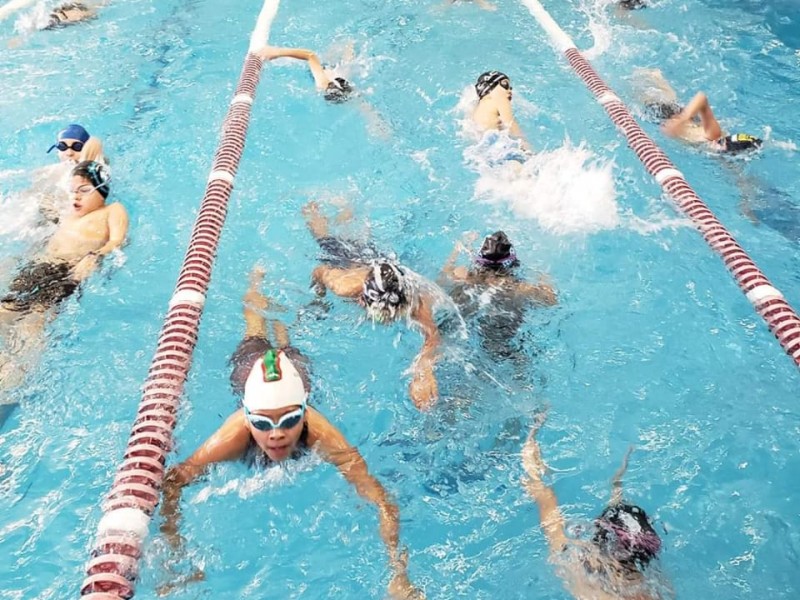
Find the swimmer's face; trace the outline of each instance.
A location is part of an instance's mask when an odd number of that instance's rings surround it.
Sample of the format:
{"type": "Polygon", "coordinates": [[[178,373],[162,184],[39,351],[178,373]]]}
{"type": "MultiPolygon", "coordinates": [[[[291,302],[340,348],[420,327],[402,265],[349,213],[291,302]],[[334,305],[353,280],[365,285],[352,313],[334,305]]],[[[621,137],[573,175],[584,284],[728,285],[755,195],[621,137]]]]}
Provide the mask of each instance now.
{"type": "Polygon", "coordinates": [[[80,217],[90,213],[104,206],[105,200],[101,194],[95,188],[91,181],[83,177],[77,175],[72,177],[70,185],[70,195],[71,205],[75,215],[80,217]]]}
{"type": "MultiPolygon", "coordinates": [[[[280,462],[290,457],[297,447],[303,428],[305,416],[291,428],[274,428],[267,431],[260,430],[248,421],[248,426],[251,435],[258,446],[273,462],[280,462]]],[[[283,416],[298,410],[301,406],[291,406],[279,409],[254,411],[253,415],[265,416],[271,419],[274,423],[278,423],[283,416]]]]}
{"type": "Polygon", "coordinates": [[[500,94],[501,93],[506,93],[508,100],[512,100],[512,87],[509,79],[506,78],[500,81],[495,89],[501,90],[500,94]]]}
{"type": "Polygon", "coordinates": [[[67,149],[63,150],[58,150],[59,161],[77,163],[80,157],[80,151],[83,147],[83,143],[79,140],[67,138],[59,140],[59,146],[63,145],[67,149]]]}

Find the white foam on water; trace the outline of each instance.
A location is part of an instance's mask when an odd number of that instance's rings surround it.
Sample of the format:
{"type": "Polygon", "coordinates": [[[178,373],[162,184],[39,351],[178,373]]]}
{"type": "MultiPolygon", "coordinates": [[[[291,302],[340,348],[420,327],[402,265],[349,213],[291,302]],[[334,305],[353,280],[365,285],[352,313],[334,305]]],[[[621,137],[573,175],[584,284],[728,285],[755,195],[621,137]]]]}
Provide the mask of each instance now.
{"type": "Polygon", "coordinates": [[[15,32],[19,34],[28,34],[34,31],[43,29],[48,26],[50,19],[50,10],[46,2],[39,2],[32,10],[20,15],[15,22],[14,27],[15,32]]]}
{"type": "Polygon", "coordinates": [[[587,60],[592,60],[604,54],[611,45],[613,34],[612,26],[609,19],[611,9],[608,5],[615,0],[583,0],[581,3],[581,8],[589,20],[587,27],[593,38],[594,42],[593,46],[581,52],[587,60]]]}
{"type": "Polygon", "coordinates": [[[468,164],[480,174],[473,193],[476,199],[495,205],[507,205],[517,217],[536,220],[541,227],[556,235],[593,232],[619,227],[620,221],[613,175],[614,161],[598,159],[583,143],[576,146],[567,139],[555,150],[537,152],[524,162],[513,160],[499,163],[497,154],[504,150],[505,143],[502,139],[488,153],[484,152],[484,143],[469,147],[464,152],[468,164]]]}

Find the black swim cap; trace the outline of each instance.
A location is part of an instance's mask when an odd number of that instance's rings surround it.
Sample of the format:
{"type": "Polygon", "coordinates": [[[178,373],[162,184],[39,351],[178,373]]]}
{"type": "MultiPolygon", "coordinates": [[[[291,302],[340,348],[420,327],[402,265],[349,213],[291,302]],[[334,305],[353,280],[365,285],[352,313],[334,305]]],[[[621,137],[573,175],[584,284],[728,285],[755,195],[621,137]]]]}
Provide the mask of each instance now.
{"type": "Polygon", "coordinates": [[[623,503],[608,506],[595,522],[596,530],[593,540],[604,551],[621,563],[645,565],[655,558],[661,548],[661,541],[644,510],[638,506],[623,503]]]}
{"type": "Polygon", "coordinates": [[[644,0],[620,0],[619,5],[623,8],[630,10],[645,8],[647,6],[644,0]]]}
{"type": "Polygon", "coordinates": [[[388,262],[373,262],[371,271],[364,282],[362,296],[364,304],[372,315],[380,320],[387,316],[391,319],[396,318],[398,309],[407,303],[405,275],[400,267],[388,262]]]}
{"type": "Polygon", "coordinates": [[[72,171],[72,176],[79,176],[89,180],[104,199],[108,197],[110,190],[109,184],[110,178],[110,174],[107,166],[100,162],[94,161],[82,161],[76,165],[72,171]]]}
{"type": "Polygon", "coordinates": [[[509,79],[508,76],[501,72],[497,71],[491,71],[483,73],[479,76],[475,85],[476,92],[479,98],[482,99],[492,91],[501,81],[509,79]]]}
{"type": "Polygon", "coordinates": [[[475,262],[478,266],[496,270],[501,269],[507,269],[519,264],[514,248],[506,234],[502,231],[498,231],[485,237],[478,254],[475,258],[475,262]]]}
{"type": "Polygon", "coordinates": [[[334,103],[342,103],[348,100],[354,90],[352,86],[346,79],[339,77],[337,77],[331,80],[326,89],[324,95],[325,100],[334,103]]]}
{"type": "Polygon", "coordinates": [[[724,152],[731,153],[735,153],[747,150],[758,149],[763,145],[763,141],[759,138],[746,134],[741,133],[727,136],[721,141],[721,143],[724,152]]]}

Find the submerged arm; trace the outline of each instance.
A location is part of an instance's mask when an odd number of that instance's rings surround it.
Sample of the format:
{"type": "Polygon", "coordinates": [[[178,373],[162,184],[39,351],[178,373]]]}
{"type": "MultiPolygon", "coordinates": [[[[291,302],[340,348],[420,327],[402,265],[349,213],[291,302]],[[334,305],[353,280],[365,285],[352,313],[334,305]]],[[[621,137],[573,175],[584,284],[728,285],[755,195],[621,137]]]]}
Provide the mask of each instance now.
{"type": "Polygon", "coordinates": [[[356,448],[352,447],[340,432],[321,415],[314,411],[309,413],[310,426],[319,432],[320,449],[327,460],[336,466],[347,481],[352,484],[359,495],[376,506],[378,513],[380,534],[389,556],[389,562],[394,574],[389,591],[405,598],[417,593],[407,578],[406,558],[399,547],[399,510],[379,481],[370,474],[366,463],[356,448]]]}
{"type": "Polygon", "coordinates": [[[526,282],[520,282],[517,288],[517,293],[539,304],[546,306],[552,306],[557,304],[557,297],[552,285],[549,282],[545,276],[537,284],[533,284],[526,282]]]}
{"type": "Polygon", "coordinates": [[[420,304],[412,315],[421,328],[424,339],[423,345],[415,360],[409,392],[413,402],[421,410],[428,410],[438,398],[438,387],[434,373],[434,366],[437,359],[437,350],[441,340],[440,333],[434,320],[430,298],[424,294],[420,304]]]}
{"type": "Polygon", "coordinates": [[[178,532],[180,516],[180,500],[183,487],[191,483],[203,474],[210,465],[220,462],[238,459],[244,454],[250,439],[243,411],[239,410],[229,417],[225,423],[209,438],[201,446],[189,459],[169,469],[164,479],[161,510],[164,521],[160,529],[173,549],[179,549],[181,539],[178,532]]]}
{"type": "Polygon", "coordinates": [[[623,486],[622,479],[627,469],[629,458],[634,448],[633,446],[630,446],[625,454],[621,465],[612,478],[612,489],[610,501],[610,505],[614,505],[622,503],[623,497],[623,486]]]}
{"type": "Polygon", "coordinates": [[[567,543],[563,516],[559,510],[557,497],[552,489],[543,483],[542,478],[545,468],[538,444],[535,438],[537,432],[544,421],[545,415],[539,415],[522,450],[522,458],[523,466],[529,477],[524,483],[524,487],[539,507],[541,528],[548,540],[551,554],[555,555],[563,550],[567,543]]]}

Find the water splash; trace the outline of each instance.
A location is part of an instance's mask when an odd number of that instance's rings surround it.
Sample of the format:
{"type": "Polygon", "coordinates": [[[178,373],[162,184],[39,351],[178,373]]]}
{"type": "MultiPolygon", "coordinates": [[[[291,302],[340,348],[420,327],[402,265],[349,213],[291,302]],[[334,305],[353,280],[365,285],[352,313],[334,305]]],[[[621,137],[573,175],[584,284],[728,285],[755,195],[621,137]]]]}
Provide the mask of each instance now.
{"type": "MultiPolygon", "coordinates": [[[[555,234],[590,233],[619,226],[620,222],[613,176],[614,161],[598,159],[583,143],[575,146],[566,138],[561,147],[554,150],[536,153],[523,162],[514,159],[499,163],[494,150],[487,154],[481,144],[469,147],[464,152],[466,162],[480,174],[473,193],[477,199],[491,204],[506,205],[519,217],[536,220],[541,227],[555,234]]],[[[502,150],[509,143],[501,138],[496,145],[502,150]]]]}

